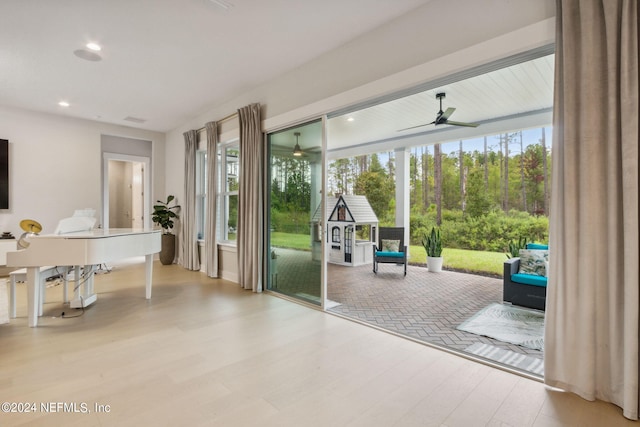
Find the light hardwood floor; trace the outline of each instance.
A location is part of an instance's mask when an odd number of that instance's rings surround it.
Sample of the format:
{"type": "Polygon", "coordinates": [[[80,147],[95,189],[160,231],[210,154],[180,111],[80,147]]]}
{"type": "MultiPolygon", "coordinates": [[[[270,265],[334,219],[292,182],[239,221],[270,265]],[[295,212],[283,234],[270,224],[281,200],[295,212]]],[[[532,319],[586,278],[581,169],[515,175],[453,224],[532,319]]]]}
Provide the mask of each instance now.
{"type": "Polygon", "coordinates": [[[144,264],[125,262],[114,265],[111,273],[96,276],[97,302],[77,318],[61,318],[59,314],[76,315],[76,311],[62,305],[60,285],[47,291],[48,302],[38,328],[27,328],[25,284],[18,285],[18,318],[0,326],[0,400],[17,404],[36,403],[36,413],[0,413],[0,426],[337,426],[608,426],[639,425],[623,418],[619,408],[602,402],[587,402],[572,394],[550,390],[542,384],[270,295],[241,290],[237,285],[174,266],[154,265],[153,299],[144,300],[144,264]],[[40,404],[56,407],[57,403],[75,404],[80,412],[86,407],[88,413],[66,412],[44,413],[40,404]]]}

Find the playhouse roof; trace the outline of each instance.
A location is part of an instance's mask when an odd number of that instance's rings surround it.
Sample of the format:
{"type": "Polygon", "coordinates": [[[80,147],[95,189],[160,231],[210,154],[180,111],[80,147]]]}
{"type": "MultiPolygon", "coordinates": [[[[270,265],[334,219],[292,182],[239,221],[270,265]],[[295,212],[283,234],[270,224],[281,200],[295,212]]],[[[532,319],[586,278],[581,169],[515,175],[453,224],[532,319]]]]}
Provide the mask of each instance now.
{"type": "MultiPolygon", "coordinates": [[[[341,199],[346,207],[346,214],[345,221],[359,223],[378,223],[377,217],[370,205],[366,197],[362,195],[342,195],[337,197],[328,197],[326,205],[326,213],[328,221],[335,220],[332,216],[341,199]]],[[[317,222],[321,221],[321,215],[320,206],[318,206],[312,218],[312,222],[317,222]]]]}

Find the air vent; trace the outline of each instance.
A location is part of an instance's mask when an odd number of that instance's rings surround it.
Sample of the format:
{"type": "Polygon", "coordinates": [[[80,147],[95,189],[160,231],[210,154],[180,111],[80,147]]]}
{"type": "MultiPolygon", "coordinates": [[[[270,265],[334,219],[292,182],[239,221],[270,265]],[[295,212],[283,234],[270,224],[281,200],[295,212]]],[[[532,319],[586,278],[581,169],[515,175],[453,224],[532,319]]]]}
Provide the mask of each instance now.
{"type": "Polygon", "coordinates": [[[129,116],[128,116],[123,119],[123,120],[135,123],[141,124],[146,122],[148,120],[129,116]]]}

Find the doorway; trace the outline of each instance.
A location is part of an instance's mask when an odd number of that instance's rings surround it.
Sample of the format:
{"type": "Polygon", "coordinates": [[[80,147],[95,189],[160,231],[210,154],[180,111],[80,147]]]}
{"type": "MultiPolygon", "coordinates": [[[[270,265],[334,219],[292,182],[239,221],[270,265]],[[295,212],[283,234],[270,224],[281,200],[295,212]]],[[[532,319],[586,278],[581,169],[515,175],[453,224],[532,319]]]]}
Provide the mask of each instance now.
{"type": "MultiPolygon", "coordinates": [[[[323,122],[318,120],[312,122],[268,134],[267,138],[269,150],[269,219],[266,238],[270,256],[267,289],[315,305],[324,306],[326,265],[322,256],[323,239],[320,227],[314,228],[312,218],[322,213],[323,163],[322,149],[323,143],[323,122]]],[[[322,219],[315,224],[323,224],[322,219]]]]}
{"type": "Polygon", "coordinates": [[[104,228],[150,228],[149,177],[149,158],[130,156],[111,153],[104,153],[104,193],[103,224],[104,228]]]}

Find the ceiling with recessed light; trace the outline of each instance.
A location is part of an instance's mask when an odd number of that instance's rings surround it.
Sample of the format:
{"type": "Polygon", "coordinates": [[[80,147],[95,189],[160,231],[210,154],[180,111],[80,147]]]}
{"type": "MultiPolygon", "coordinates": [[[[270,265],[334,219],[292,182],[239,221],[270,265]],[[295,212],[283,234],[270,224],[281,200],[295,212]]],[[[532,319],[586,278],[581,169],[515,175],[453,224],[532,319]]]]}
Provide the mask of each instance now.
{"type": "MultiPolygon", "coordinates": [[[[408,148],[492,135],[550,125],[552,119],[554,68],[553,46],[545,46],[537,50],[524,53],[516,57],[504,59],[492,64],[487,64],[475,70],[466,70],[462,76],[448,76],[442,81],[427,82],[419,87],[410,88],[401,93],[393,94],[331,114],[327,122],[327,148],[330,159],[408,148]],[[478,127],[464,127],[433,124],[440,108],[437,93],[444,93],[442,109],[455,108],[450,120],[478,123],[478,127]]],[[[306,126],[303,130],[299,145],[304,151],[318,152],[322,145],[322,128],[318,126],[306,126]]],[[[300,126],[273,134],[272,141],[281,148],[295,146],[294,132],[300,131],[300,126]]]]}
{"type": "Polygon", "coordinates": [[[4,18],[0,30],[0,105],[166,132],[224,102],[291,70],[361,35],[430,1],[426,0],[325,0],[321,2],[294,0],[141,0],[129,1],[63,0],[51,1],[29,0],[0,1],[0,15],[4,18]],[[100,51],[86,46],[90,42],[102,46],[100,51]],[[59,106],[58,102],[68,102],[68,107],[59,106]]]}

